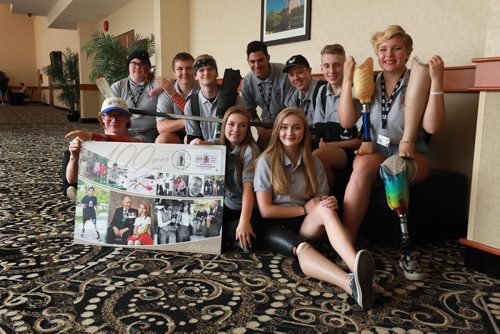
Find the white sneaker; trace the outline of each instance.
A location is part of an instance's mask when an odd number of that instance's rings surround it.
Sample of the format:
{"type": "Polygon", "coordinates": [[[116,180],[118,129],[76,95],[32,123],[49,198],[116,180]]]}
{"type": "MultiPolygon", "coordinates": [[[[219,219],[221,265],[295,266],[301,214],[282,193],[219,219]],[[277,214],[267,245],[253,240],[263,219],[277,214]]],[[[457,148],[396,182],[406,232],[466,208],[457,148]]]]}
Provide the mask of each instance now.
{"type": "Polygon", "coordinates": [[[66,194],[68,198],[74,202],[76,201],[77,193],[77,191],[75,187],[71,186],[69,186],[66,191],[66,194]]]}
{"type": "Polygon", "coordinates": [[[419,281],[424,278],[424,274],[422,269],[418,261],[413,254],[409,253],[400,254],[399,264],[403,271],[405,277],[409,280],[415,281],[419,281]]]}

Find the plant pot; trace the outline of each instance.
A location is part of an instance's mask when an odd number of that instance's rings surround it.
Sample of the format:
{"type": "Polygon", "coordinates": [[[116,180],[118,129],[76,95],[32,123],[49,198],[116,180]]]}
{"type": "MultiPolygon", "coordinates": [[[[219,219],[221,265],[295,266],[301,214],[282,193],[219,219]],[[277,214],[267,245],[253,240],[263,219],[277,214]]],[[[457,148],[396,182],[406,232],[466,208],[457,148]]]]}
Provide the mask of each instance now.
{"type": "Polygon", "coordinates": [[[67,113],[67,119],[72,122],[75,122],[79,120],[80,118],[80,112],[76,110],[68,110],[67,113]]]}

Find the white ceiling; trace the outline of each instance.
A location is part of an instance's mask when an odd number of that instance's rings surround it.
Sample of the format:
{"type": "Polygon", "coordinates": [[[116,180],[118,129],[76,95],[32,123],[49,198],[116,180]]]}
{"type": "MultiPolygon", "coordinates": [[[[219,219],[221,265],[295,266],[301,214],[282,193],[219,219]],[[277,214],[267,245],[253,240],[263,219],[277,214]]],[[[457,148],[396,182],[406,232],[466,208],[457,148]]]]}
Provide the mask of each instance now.
{"type": "Polygon", "coordinates": [[[53,28],[68,29],[77,29],[77,22],[95,22],[111,14],[131,1],[132,0],[0,0],[0,3],[11,4],[11,12],[15,14],[28,14],[40,16],[47,16],[49,27],[53,28]]]}

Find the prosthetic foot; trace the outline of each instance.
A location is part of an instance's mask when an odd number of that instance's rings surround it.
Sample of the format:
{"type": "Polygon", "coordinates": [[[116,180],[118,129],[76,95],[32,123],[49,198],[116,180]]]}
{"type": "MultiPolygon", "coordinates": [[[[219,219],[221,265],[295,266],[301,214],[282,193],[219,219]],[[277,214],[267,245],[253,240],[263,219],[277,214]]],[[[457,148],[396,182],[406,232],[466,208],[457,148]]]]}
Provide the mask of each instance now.
{"type": "Polygon", "coordinates": [[[403,270],[405,277],[410,280],[421,280],[423,277],[423,272],[418,262],[412,253],[412,249],[407,224],[407,218],[409,199],[409,180],[413,179],[416,173],[416,163],[412,160],[407,160],[395,155],[384,161],[381,165],[380,170],[380,174],[385,186],[386,196],[389,207],[396,212],[400,220],[401,236],[401,247],[399,263],[403,270]]]}
{"type": "Polygon", "coordinates": [[[399,145],[399,156],[410,159],[414,159],[415,155],[414,148],[418,127],[420,126],[427,103],[429,94],[430,82],[429,65],[421,63],[417,56],[412,59],[410,75],[405,98],[405,123],[403,137],[399,145]]]}
{"type": "MultiPolygon", "coordinates": [[[[237,89],[240,84],[241,78],[240,71],[230,68],[225,70],[223,80],[218,95],[217,102],[217,106],[216,117],[222,119],[227,109],[235,105],[238,94],[239,94],[237,89]]],[[[217,137],[216,138],[220,136],[220,130],[221,124],[218,122],[214,136],[217,137]]]]}
{"type": "Polygon", "coordinates": [[[356,99],[358,99],[362,105],[363,127],[363,140],[360,148],[356,152],[356,154],[362,155],[374,153],[374,144],[370,136],[369,107],[370,102],[374,93],[374,85],[373,62],[372,57],[368,57],[364,63],[354,69],[353,79],[354,93],[356,99]]]}

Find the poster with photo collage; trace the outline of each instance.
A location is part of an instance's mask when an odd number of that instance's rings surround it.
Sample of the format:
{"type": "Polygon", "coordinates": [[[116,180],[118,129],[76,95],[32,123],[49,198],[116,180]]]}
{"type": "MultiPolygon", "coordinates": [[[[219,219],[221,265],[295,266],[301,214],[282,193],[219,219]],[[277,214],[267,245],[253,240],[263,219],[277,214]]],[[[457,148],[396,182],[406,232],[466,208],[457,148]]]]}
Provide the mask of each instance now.
{"type": "Polygon", "coordinates": [[[195,253],[221,254],[222,221],[226,148],[220,145],[206,145],[200,146],[176,144],[159,144],[116,142],[95,142],[89,141],[83,143],[79,159],[77,196],[75,213],[74,242],[81,244],[92,244],[108,246],[142,248],[195,253]]]}

